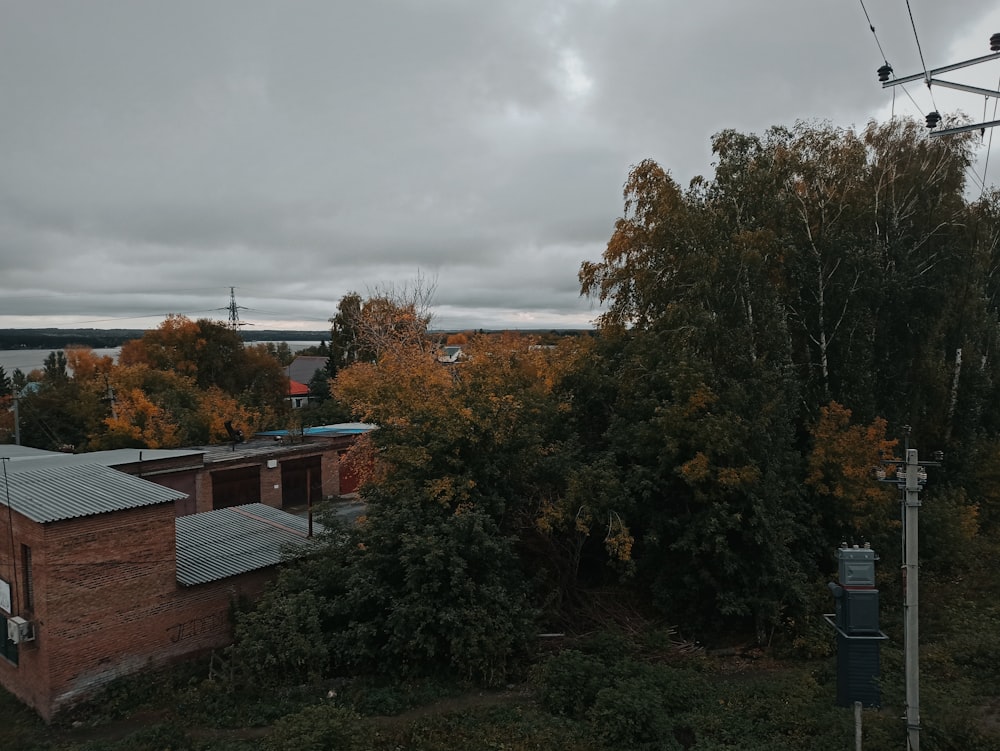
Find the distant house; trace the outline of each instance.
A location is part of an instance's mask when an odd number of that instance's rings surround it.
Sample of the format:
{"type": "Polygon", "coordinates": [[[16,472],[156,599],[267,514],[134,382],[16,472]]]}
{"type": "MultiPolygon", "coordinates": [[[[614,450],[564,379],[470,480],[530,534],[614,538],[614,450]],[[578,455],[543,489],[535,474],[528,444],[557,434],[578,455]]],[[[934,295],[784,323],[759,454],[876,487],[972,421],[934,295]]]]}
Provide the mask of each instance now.
{"type": "Polygon", "coordinates": [[[318,375],[325,378],[328,374],[326,369],[329,358],[316,356],[298,356],[290,364],[285,367],[285,374],[289,381],[288,391],[285,397],[292,409],[298,409],[306,406],[310,399],[310,382],[318,375]]]}
{"type": "Polygon", "coordinates": [[[177,518],[174,509],[185,493],[97,463],[81,463],[72,455],[64,460],[12,456],[4,462],[5,486],[0,498],[0,625],[0,684],[48,719],[118,677],[224,645],[232,640],[228,612],[234,599],[258,595],[285,551],[309,547],[306,520],[259,503],[229,507],[177,518]]]}
{"type": "Polygon", "coordinates": [[[293,379],[289,379],[288,395],[285,399],[289,402],[292,409],[299,409],[305,406],[309,403],[310,393],[310,387],[293,379]]]}
{"type": "Polygon", "coordinates": [[[290,380],[299,382],[301,384],[309,384],[318,371],[325,377],[327,374],[327,369],[328,358],[317,356],[297,356],[289,365],[285,367],[285,374],[290,380]]]}
{"type": "Polygon", "coordinates": [[[453,364],[458,362],[465,357],[460,346],[449,345],[442,348],[441,353],[437,357],[438,362],[446,364],[453,364]]]}

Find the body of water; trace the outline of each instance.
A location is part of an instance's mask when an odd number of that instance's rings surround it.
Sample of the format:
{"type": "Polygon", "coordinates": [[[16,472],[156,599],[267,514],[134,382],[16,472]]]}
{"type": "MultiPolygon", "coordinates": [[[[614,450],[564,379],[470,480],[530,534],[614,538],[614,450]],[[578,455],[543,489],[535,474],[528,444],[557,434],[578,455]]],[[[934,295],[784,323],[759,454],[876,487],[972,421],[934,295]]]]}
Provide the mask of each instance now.
{"type": "MultiPolygon", "coordinates": [[[[19,369],[27,375],[33,370],[39,370],[43,368],[44,362],[52,350],[18,349],[14,350],[0,350],[0,364],[9,377],[15,369],[19,369]]],[[[112,348],[108,349],[93,349],[94,354],[98,356],[110,356],[117,358],[120,348],[112,348]]]]}
{"type": "MultiPolygon", "coordinates": [[[[9,377],[15,369],[20,369],[23,373],[27,374],[34,370],[39,370],[43,368],[44,362],[52,350],[36,349],[18,349],[14,350],[0,350],[0,365],[9,377]]],[[[287,343],[294,353],[306,348],[319,345],[320,341],[288,341],[287,343]]],[[[107,349],[93,349],[94,354],[98,356],[110,356],[116,359],[121,348],[109,348],[107,349]]]]}

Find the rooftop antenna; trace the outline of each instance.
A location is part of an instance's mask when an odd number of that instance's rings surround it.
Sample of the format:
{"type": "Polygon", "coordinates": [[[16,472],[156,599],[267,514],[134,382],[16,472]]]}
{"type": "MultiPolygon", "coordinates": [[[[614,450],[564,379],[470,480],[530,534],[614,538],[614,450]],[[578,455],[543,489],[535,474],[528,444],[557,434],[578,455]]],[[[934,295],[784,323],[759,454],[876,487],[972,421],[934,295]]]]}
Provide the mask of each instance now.
{"type": "Polygon", "coordinates": [[[233,424],[231,420],[226,420],[224,426],[232,442],[231,450],[235,451],[236,445],[245,441],[245,435],[241,429],[234,428],[233,424]]]}

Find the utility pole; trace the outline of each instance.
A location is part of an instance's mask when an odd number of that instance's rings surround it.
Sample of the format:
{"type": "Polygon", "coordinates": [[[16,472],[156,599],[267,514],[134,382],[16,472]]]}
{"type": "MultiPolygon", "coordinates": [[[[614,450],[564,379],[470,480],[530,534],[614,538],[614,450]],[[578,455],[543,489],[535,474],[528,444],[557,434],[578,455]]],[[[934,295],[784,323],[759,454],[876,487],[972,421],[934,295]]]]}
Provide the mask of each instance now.
{"type": "MultiPolygon", "coordinates": [[[[934,77],[940,74],[1000,59],[1000,33],[992,35],[990,39],[991,54],[929,70],[926,69],[921,73],[890,79],[894,69],[887,63],[876,71],[884,89],[895,86],[922,80],[929,89],[936,85],[986,97],[1000,98],[1000,90],[994,90],[948,81],[934,77]]],[[[1000,120],[996,120],[941,129],[936,129],[942,117],[936,110],[926,115],[926,124],[932,138],[956,134],[974,130],[982,130],[1000,125],[1000,120]]]]}
{"type": "MultiPolygon", "coordinates": [[[[904,655],[907,740],[909,751],[919,751],[920,729],[919,694],[919,617],[918,515],[920,504],[919,493],[920,489],[918,453],[916,449],[907,449],[905,453],[904,520],[904,655]]],[[[898,466],[897,473],[904,468],[898,466]]]]}
{"type": "Polygon", "coordinates": [[[19,404],[20,390],[15,386],[13,397],[14,434],[15,442],[16,446],[21,444],[20,433],[19,404]]]}
{"type": "Polygon", "coordinates": [[[907,751],[919,751],[920,731],[919,688],[919,578],[918,521],[921,502],[919,496],[920,490],[927,480],[926,466],[939,466],[944,454],[935,451],[935,461],[919,462],[917,450],[908,448],[910,426],[904,426],[905,444],[904,459],[886,461],[896,466],[896,478],[884,478],[884,470],[880,470],[879,477],[888,482],[895,482],[902,491],[903,540],[904,640],[904,656],[907,746],[907,751]]]}

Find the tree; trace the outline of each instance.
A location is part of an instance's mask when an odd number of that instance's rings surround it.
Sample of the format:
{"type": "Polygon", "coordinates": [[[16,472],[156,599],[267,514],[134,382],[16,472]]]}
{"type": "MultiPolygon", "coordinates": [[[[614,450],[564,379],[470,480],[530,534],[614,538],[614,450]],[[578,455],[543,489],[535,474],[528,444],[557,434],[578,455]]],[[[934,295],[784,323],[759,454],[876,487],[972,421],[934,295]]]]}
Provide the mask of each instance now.
{"type": "Polygon", "coordinates": [[[889,533],[898,531],[896,494],[890,488],[873,482],[874,472],[893,456],[898,442],[886,437],[886,421],[878,417],[867,426],[851,424],[851,411],[834,401],[820,410],[819,418],[812,430],[813,445],[807,459],[806,485],[812,492],[815,518],[829,539],[872,542],[879,549],[884,549],[888,542],[889,533]]]}
{"type": "Polygon", "coordinates": [[[13,382],[6,372],[2,365],[0,365],[0,398],[4,397],[11,396],[13,392],[13,382]]]}
{"type": "Polygon", "coordinates": [[[3,367],[0,365],[0,442],[6,442],[14,437],[15,431],[14,426],[13,403],[13,384],[11,379],[6,373],[3,367]]]}
{"type": "Polygon", "coordinates": [[[223,324],[205,319],[192,321],[181,316],[169,316],[158,329],[147,332],[142,338],[128,342],[122,348],[118,363],[123,367],[137,366],[152,370],[171,373],[190,378],[194,386],[206,392],[218,388],[240,406],[255,413],[254,424],[277,422],[277,417],[284,409],[284,398],[287,392],[287,383],[281,366],[264,345],[245,347],[239,335],[223,324]]]}
{"type": "Polygon", "coordinates": [[[771,128],[762,136],[725,131],[712,139],[718,162],[713,178],[696,178],[685,191],[649,159],[633,168],[624,187],[625,208],[601,259],[580,266],[581,291],[607,305],[599,321],[608,364],[593,367],[597,415],[626,494],[635,499],[632,522],[639,575],[670,570],[670,579],[651,584],[662,605],[670,610],[705,602],[714,591],[716,611],[770,621],[799,599],[803,574],[829,543],[809,530],[840,536],[855,523],[885,528],[881,491],[860,492],[871,467],[856,467],[865,446],[877,445],[876,436],[907,423],[923,448],[942,448],[959,458],[948,467],[953,476],[977,480],[976,455],[988,460],[992,450],[983,440],[999,431],[1000,379],[992,354],[998,349],[996,270],[1000,232],[995,194],[971,204],[963,196],[971,142],[967,137],[931,140],[918,122],[896,120],[857,131],[810,123],[771,128]],[[809,502],[796,486],[804,470],[809,458],[809,502]],[[843,421],[852,413],[865,429],[843,421]],[[827,504],[826,514],[815,515],[818,502],[827,504]],[[818,430],[814,447],[803,439],[818,430]]]}
{"type": "Polygon", "coordinates": [[[798,388],[792,375],[787,312],[771,281],[777,262],[771,234],[745,224],[733,227],[725,212],[714,209],[710,191],[698,182],[685,194],[656,163],[645,161],[633,170],[625,187],[625,215],[618,220],[601,262],[583,263],[580,274],[582,290],[608,304],[599,322],[602,334],[617,345],[609,353],[615,360],[616,404],[605,436],[627,497],[632,497],[639,575],[646,580],[660,606],[675,617],[683,615],[692,622],[750,619],[761,635],[802,602],[805,556],[798,551],[805,537],[803,499],[795,481],[798,468],[794,429],[798,388]]]}
{"type": "Polygon", "coordinates": [[[371,361],[370,353],[362,352],[359,337],[359,329],[362,306],[362,299],[358,293],[351,292],[341,298],[336,315],[330,319],[331,326],[330,353],[330,364],[329,369],[332,377],[342,369],[360,360],[365,361],[371,361]]]}

